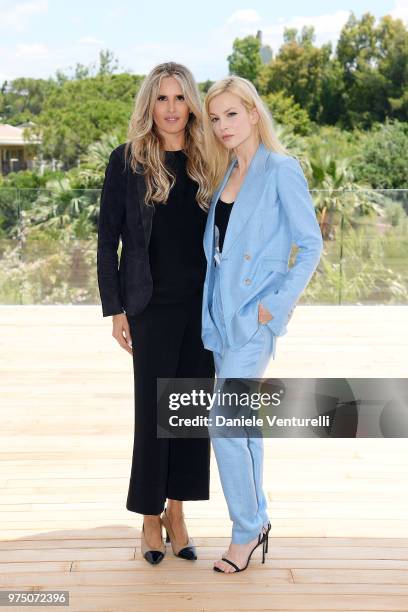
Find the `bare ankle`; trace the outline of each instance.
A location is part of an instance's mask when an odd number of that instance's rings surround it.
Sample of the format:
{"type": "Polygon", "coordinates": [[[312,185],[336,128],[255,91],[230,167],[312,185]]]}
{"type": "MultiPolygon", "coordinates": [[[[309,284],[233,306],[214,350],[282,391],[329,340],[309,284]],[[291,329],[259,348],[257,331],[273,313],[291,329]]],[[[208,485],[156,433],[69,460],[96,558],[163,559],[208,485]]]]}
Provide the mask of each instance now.
{"type": "Polygon", "coordinates": [[[147,524],[153,526],[157,524],[158,526],[160,523],[160,515],[143,515],[143,520],[144,524],[147,524]]]}
{"type": "Polygon", "coordinates": [[[168,504],[166,508],[166,514],[170,517],[178,518],[183,516],[183,507],[181,503],[176,504],[172,503],[174,504],[168,504]]]}

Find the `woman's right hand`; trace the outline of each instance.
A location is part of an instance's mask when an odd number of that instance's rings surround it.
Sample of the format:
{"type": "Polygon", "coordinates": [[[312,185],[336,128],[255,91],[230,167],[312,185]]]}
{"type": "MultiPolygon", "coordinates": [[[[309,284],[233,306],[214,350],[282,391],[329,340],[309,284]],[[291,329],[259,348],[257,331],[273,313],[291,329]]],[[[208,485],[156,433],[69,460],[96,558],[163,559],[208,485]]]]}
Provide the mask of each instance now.
{"type": "Polygon", "coordinates": [[[132,346],[132,341],[129,324],[125,313],[121,313],[112,316],[113,328],[112,332],[112,336],[116,339],[120,346],[130,354],[133,355],[132,346]]]}

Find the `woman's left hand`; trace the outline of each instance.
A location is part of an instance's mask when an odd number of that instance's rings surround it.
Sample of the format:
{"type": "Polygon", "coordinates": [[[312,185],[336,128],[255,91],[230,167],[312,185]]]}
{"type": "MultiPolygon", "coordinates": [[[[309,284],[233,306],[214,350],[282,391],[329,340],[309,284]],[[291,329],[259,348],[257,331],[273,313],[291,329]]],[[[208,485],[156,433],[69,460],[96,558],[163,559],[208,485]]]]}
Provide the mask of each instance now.
{"type": "Polygon", "coordinates": [[[265,324],[269,322],[269,321],[273,319],[273,315],[260,303],[258,306],[258,320],[261,324],[265,324]]]}

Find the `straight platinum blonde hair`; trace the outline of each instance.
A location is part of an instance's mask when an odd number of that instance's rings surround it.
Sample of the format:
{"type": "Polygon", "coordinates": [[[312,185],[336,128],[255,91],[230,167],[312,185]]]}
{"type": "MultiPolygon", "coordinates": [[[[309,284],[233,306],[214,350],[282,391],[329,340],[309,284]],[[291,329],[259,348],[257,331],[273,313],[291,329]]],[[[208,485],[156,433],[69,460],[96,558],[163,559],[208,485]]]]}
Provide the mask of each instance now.
{"type": "Polygon", "coordinates": [[[173,62],[166,62],[158,65],[145,77],[135,99],[135,103],[128,130],[128,140],[125,147],[125,158],[127,159],[130,148],[130,164],[133,172],[144,173],[146,185],[145,204],[154,206],[154,203],[167,203],[169,193],[175,182],[175,177],[165,166],[164,142],[155,128],[153,117],[154,106],[157,99],[161,81],[165,77],[174,77],[179,83],[190,111],[189,117],[185,130],[185,143],[184,150],[187,156],[187,175],[199,184],[196,199],[201,209],[208,210],[211,193],[203,150],[202,110],[200,96],[197,85],[191,72],[183,65],[173,62]]]}
{"type": "Polygon", "coordinates": [[[245,107],[249,111],[255,108],[259,115],[259,120],[255,126],[258,131],[259,139],[267,149],[287,155],[291,155],[279,140],[274,129],[272,117],[269,111],[259,95],[254,85],[247,79],[234,75],[218,81],[209,88],[204,101],[203,121],[205,153],[212,193],[221,181],[228,167],[234,156],[233,150],[228,150],[214,134],[210,118],[209,105],[215,97],[223,93],[227,92],[238,96],[245,107]]]}

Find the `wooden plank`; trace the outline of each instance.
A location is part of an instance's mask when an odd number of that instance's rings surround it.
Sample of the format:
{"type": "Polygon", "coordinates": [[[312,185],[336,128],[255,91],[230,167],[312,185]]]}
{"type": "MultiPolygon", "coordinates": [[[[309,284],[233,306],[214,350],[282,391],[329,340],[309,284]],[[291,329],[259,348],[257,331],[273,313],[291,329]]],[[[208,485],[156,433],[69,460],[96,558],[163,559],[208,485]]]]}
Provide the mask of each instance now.
{"type": "MultiPolygon", "coordinates": [[[[70,610],[103,612],[129,610],[284,610],[403,611],[408,611],[408,497],[407,492],[408,458],[405,439],[265,439],[264,480],[272,526],[266,563],[261,565],[259,550],[246,572],[233,577],[213,572],[212,564],[228,547],[231,526],[213,454],[211,458],[211,499],[184,503],[187,526],[198,548],[199,561],[192,563],[174,557],[169,546],[164,561],[153,568],[140,556],[141,515],[125,510],[133,439],[133,376],[131,359],[111,338],[111,320],[101,318],[100,307],[0,307],[0,339],[5,350],[0,355],[2,426],[0,434],[0,538],[0,587],[25,589],[68,588],[71,594],[70,610]]],[[[405,377],[408,358],[408,307],[304,307],[297,307],[291,322],[290,334],[279,339],[276,360],[270,362],[266,377],[405,377]]]]}

